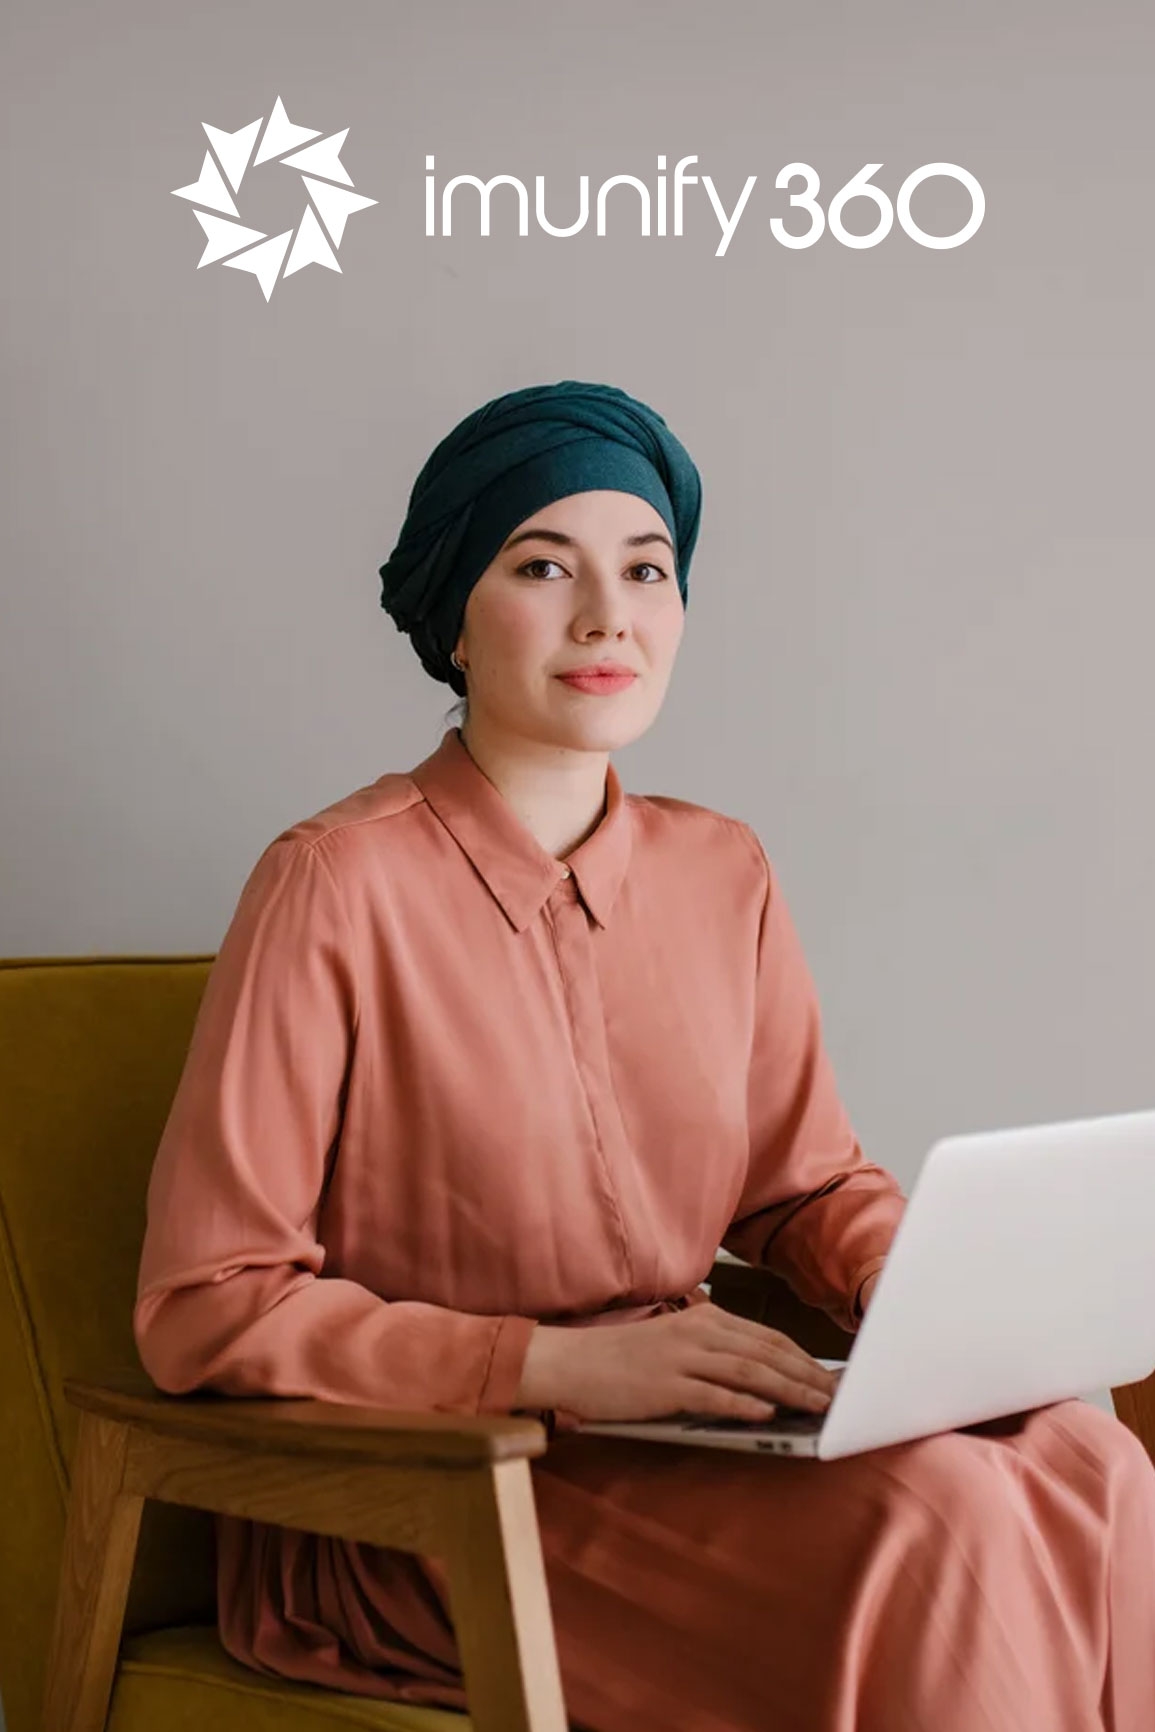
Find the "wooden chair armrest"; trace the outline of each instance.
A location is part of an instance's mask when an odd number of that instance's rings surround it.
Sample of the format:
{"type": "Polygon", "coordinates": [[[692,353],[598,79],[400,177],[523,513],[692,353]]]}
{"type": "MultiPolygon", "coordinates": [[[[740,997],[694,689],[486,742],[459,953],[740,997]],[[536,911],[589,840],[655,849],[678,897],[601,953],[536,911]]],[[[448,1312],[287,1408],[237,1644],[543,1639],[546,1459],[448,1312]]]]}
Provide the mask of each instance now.
{"type": "Polygon", "coordinates": [[[104,1732],[144,1498],[440,1558],[448,1568],[452,1615],[475,1732],[566,1732],[566,1720],[529,1465],[547,1446],[545,1427],[532,1417],[408,1413],[304,1400],[159,1394],[142,1372],[131,1370],[94,1380],[66,1379],[65,1395],[80,1411],[42,1732],[104,1732]]]}
{"type": "Polygon", "coordinates": [[[544,1424],[530,1416],[480,1416],[361,1407],[307,1399],[234,1397],[205,1392],[174,1396],[158,1392],[142,1370],[124,1369],[105,1374],[97,1381],[65,1379],[64,1392],[69,1402],[83,1411],[153,1436],[228,1447],[254,1454],[265,1452],[300,1457],[319,1463],[370,1463],[415,1468],[463,1468],[543,1454],[548,1444],[544,1424]]]}

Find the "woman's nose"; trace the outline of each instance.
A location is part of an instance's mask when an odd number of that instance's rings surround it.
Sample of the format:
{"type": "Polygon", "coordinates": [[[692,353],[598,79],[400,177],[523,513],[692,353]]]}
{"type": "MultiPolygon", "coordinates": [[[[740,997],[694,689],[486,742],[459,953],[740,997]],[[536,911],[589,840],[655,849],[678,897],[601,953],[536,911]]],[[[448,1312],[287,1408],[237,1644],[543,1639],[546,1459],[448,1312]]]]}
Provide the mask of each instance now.
{"type": "Polygon", "coordinates": [[[608,634],[616,634],[628,620],[628,606],[626,597],[621,592],[621,580],[616,577],[608,581],[590,585],[584,594],[579,594],[577,610],[578,623],[603,630],[608,634]]]}

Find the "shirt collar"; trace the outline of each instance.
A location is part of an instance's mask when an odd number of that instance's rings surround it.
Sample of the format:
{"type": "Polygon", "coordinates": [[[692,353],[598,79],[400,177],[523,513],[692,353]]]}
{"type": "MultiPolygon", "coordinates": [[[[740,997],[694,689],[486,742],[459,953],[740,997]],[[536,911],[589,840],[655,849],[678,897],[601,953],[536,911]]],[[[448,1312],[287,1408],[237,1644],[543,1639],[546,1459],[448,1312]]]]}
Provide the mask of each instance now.
{"type": "Polygon", "coordinates": [[[607,763],[607,811],[595,830],[562,862],[549,853],[536,839],[471,756],[457,727],[446,731],[438,748],[409,774],[438,819],[464,851],[517,931],[521,932],[538,913],[569,867],[582,899],[599,925],[605,928],[629,861],[631,849],[631,812],[614,764],[607,763]]]}

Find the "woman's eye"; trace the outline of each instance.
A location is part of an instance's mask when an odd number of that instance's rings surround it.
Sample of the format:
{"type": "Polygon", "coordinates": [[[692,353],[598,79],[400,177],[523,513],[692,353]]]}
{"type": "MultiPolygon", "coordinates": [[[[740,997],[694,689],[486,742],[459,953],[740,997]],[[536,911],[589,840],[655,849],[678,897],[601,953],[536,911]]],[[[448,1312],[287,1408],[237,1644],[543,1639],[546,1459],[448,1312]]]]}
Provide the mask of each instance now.
{"type": "MultiPolygon", "coordinates": [[[[557,562],[542,556],[526,562],[519,570],[534,577],[542,574],[534,568],[558,566],[557,562]]],[[[649,562],[645,562],[633,567],[633,572],[643,572],[648,571],[655,574],[655,581],[662,581],[666,580],[666,574],[660,566],[649,562]]]]}

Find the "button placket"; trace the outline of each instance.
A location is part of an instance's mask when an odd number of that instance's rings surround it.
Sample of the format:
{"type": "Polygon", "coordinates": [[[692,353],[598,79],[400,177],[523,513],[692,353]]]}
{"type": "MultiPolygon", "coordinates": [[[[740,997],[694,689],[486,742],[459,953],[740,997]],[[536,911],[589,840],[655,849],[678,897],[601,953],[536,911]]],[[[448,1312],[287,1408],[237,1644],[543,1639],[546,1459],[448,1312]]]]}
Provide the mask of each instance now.
{"type": "Polygon", "coordinates": [[[609,1151],[623,1131],[612,1094],[612,1079],[604,1072],[605,1031],[601,1023],[601,1005],[591,944],[589,918],[571,877],[570,883],[559,883],[547,907],[570,1024],[572,1052],[593,1126],[605,1200],[614,1222],[628,1284],[634,1284],[634,1260],[609,1151]]]}

